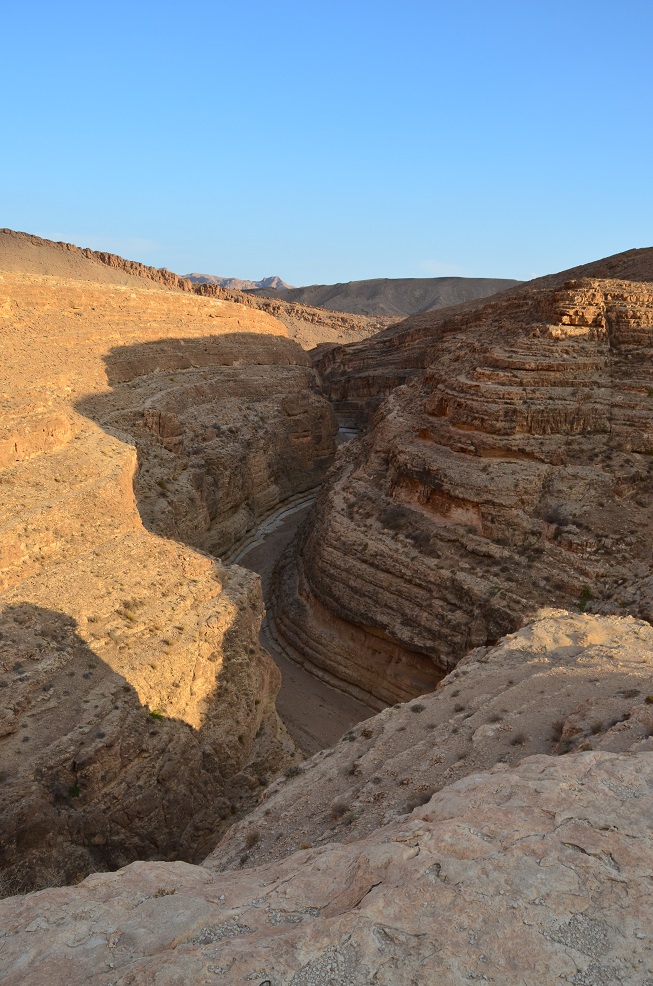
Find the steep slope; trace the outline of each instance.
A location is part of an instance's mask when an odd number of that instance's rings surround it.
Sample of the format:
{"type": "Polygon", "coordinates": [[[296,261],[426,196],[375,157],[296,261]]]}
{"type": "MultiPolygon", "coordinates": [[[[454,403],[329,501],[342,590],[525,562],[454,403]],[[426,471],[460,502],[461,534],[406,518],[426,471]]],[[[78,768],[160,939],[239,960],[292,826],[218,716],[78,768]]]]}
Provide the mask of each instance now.
{"type": "Polygon", "coordinates": [[[250,307],[151,286],[137,288],[5,271],[0,282],[0,663],[0,868],[7,887],[17,889],[74,880],[96,868],[111,868],[137,858],[202,858],[234,816],[257,800],[268,778],[296,756],[274,708],[280,674],[257,640],[263,609],[257,576],[236,567],[227,568],[197,547],[220,551],[236,547],[251,527],[285,498],[291,498],[320,482],[333,454],[335,424],[328,402],[312,393],[313,375],[306,356],[276,320],[250,307]]]}
{"type": "Polygon", "coordinates": [[[557,288],[521,288],[487,302],[416,317],[365,344],[327,352],[319,363],[337,408],[356,417],[381,404],[366,435],[346,448],[302,538],[297,564],[290,556],[279,574],[274,612],[278,637],[290,655],[314,665],[372,703],[399,701],[427,690],[472,647],[493,642],[544,605],[593,605],[592,600],[618,608],[624,583],[643,579],[637,612],[649,615],[650,540],[653,533],[653,369],[653,287],[640,282],[582,280],[557,288]]]}
{"type": "Polygon", "coordinates": [[[435,694],[379,715],[273,787],[257,812],[236,826],[202,867],[178,862],[135,863],[117,873],[93,875],[79,885],[1,901],[3,982],[15,986],[28,980],[36,986],[195,982],[256,983],[421,986],[479,981],[511,986],[552,981],[633,986],[649,983],[653,959],[650,872],[653,865],[653,767],[650,706],[645,698],[653,676],[651,627],[634,621],[557,613],[550,614],[491,651],[472,653],[435,694]],[[468,704],[466,717],[456,711],[456,696],[468,704]],[[522,755],[544,747],[554,755],[522,755]]]}
{"type": "Polygon", "coordinates": [[[615,753],[653,753],[653,711],[648,700],[653,693],[653,627],[641,620],[542,610],[536,621],[491,647],[472,650],[435,690],[406,704],[394,705],[348,731],[337,746],[318,754],[271,785],[260,804],[230,830],[204,864],[222,870],[277,862],[301,848],[359,840],[429,800],[435,792],[499,763],[516,764],[525,757],[543,754],[558,756],[591,750],[615,753]]]}
{"type": "Polygon", "coordinates": [[[67,243],[50,241],[25,233],[0,228],[0,271],[37,275],[54,276],[100,284],[122,285],[136,290],[163,288],[230,302],[261,310],[277,318],[285,325],[288,335],[307,350],[321,343],[344,343],[364,339],[386,327],[391,319],[333,312],[281,300],[275,291],[270,298],[257,298],[240,290],[229,290],[217,283],[187,279],[164,269],[158,269],[105,252],[94,251],[67,243]]]}
{"type": "Polygon", "coordinates": [[[0,270],[16,273],[53,276],[96,283],[130,286],[141,290],[147,287],[168,288],[183,290],[193,290],[177,275],[164,269],[160,270],[105,252],[94,251],[88,248],[81,248],[69,243],[52,241],[33,235],[4,228],[0,230],[0,270]]]}
{"type": "MultiPolygon", "coordinates": [[[[441,308],[467,301],[485,297],[518,285],[519,281],[507,279],[450,277],[432,278],[383,278],[326,285],[314,285],[286,290],[283,295],[284,301],[350,313],[399,319],[417,312],[441,308]]],[[[259,297],[274,297],[268,288],[247,292],[259,297]]]]}
{"type": "Polygon", "coordinates": [[[544,286],[556,286],[570,280],[585,278],[616,279],[637,282],[653,282],[653,248],[649,247],[630,250],[568,269],[558,273],[544,276],[527,283],[531,286],[535,287],[544,286]]]}

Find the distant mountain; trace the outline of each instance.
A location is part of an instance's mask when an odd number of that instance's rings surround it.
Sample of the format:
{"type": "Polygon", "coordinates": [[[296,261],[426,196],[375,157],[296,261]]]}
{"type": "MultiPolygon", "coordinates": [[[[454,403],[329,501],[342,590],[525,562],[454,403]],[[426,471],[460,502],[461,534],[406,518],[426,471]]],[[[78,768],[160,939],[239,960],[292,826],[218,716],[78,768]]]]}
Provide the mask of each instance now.
{"type": "MultiPolygon", "coordinates": [[[[284,293],[284,300],[305,305],[358,314],[399,318],[485,297],[518,285],[523,282],[510,279],[450,277],[431,278],[373,279],[326,285],[313,285],[297,288],[287,288],[284,293]]],[[[255,290],[245,289],[252,294],[266,297],[275,296],[267,287],[255,290]]]]}
{"type": "Polygon", "coordinates": [[[246,280],[233,277],[224,277],[195,273],[183,275],[185,279],[198,283],[214,284],[229,290],[253,290],[262,289],[267,291],[276,292],[289,289],[293,287],[277,276],[270,276],[257,281],[246,280]]]}

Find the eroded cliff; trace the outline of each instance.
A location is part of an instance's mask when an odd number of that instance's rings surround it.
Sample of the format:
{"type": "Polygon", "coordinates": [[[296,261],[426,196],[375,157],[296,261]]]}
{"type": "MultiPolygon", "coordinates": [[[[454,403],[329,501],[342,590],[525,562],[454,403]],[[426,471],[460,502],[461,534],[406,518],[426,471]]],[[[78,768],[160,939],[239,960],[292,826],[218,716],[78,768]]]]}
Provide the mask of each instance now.
{"type": "Polygon", "coordinates": [[[285,325],[288,334],[307,350],[321,343],[344,343],[364,339],[386,327],[393,320],[387,317],[337,312],[275,298],[262,298],[237,290],[230,290],[214,283],[197,283],[163,268],[156,268],[104,251],[96,251],[69,243],[52,241],[26,233],[0,228],[0,270],[14,273],[50,276],[96,284],[100,283],[125,286],[140,291],[151,289],[188,293],[258,309],[278,319],[285,325]]]}
{"type": "Polygon", "coordinates": [[[296,564],[290,556],[278,575],[274,614],[278,636],[296,660],[307,660],[374,704],[404,700],[433,686],[472,647],[491,643],[529,618],[541,605],[590,606],[650,615],[650,542],[653,520],[653,370],[653,289],[648,283],[587,280],[506,293],[487,303],[416,317],[364,344],[328,352],[320,362],[337,407],[361,417],[378,407],[367,434],[339,453],[339,462],[305,532],[296,564]],[[623,589],[638,580],[637,607],[623,589]]]}
{"type": "Polygon", "coordinates": [[[257,641],[263,606],[257,576],[236,567],[226,568],[214,556],[237,546],[254,523],[281,502],[319,483],[332,454],[335,426],[328,402],[312,393],[313,373],[304,354],[275,319],[249,307],[172,291],[5,272],[0,281],[1,334],[0,547],[0,746],[3,886],[7,892],[76,879],[94,869],[113,868],[137,858],[202,858],[234,816],[256,801],[271,776],[296,757],[274,708],[280,673],[257,641]]]}

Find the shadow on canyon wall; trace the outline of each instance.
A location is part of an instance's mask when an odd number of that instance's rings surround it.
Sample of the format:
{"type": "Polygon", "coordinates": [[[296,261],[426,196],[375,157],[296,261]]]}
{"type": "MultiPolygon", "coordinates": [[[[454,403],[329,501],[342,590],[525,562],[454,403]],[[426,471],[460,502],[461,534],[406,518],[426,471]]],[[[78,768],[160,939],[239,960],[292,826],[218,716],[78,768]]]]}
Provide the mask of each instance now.
{"type": "Polygon", "coordinates": [[[134,481],[134,492],[144,526],[152,532],[220,557],[232,554],[258,524],[284,501],[319,486],[333,460],[337,425],[329,402],[318,393],[309,357],[296,343],[284,337],[242,332],[205,338],[171,339],[113,348],[105,359],[110,392],[83,398],[76,406],[80,412],[120,439],[127,435],[138,449],[139,470],[134,481]]]}

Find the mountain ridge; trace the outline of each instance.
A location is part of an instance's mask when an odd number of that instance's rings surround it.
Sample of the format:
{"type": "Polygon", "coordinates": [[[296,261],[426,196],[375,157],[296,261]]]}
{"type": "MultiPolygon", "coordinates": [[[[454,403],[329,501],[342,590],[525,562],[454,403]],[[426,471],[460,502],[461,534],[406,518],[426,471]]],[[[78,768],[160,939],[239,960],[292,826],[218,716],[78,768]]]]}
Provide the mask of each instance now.
{"type": "MultiPolygon", "coordinates": [[[[329,285],[312,285],[289,289],[284,292],[284,300],[339,311],[345,311],[357,314],[403,318],[414,314],[481,298],[518,286],[522,282],[514,279],[449,277],[428,278],[379,278],[345,282],[329,285]]],[[[269,289],[262,288],[246,293],[262,297],[270,297],[269,289]]]]}
{"type": "Polygon", "coordinates": [[[292,289],[293,287],[276,275],[265,277],[257,281],[235,277],[224,277],[193,272],[188,274],[182,275],[184,279],[196,284],[214,284],[229,290],[250,291],[259,289],[276,291],[292,289]]]}

